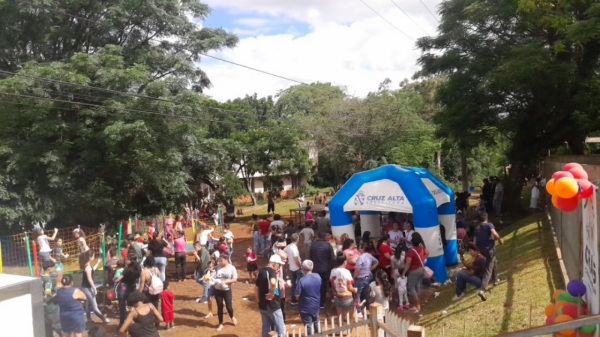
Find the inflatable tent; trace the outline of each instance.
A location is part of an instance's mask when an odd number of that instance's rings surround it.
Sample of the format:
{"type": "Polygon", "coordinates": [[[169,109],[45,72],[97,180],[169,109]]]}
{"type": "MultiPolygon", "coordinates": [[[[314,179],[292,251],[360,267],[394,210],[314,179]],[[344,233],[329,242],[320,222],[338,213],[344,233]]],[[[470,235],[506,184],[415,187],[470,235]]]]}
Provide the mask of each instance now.
{"type": "Polygon", "coordinates": [[[430,254],[426,264],[432,269],[438,282],[443,282],[447,281],[446,265],[454,265],[458,263],[455,218],[455,203],[453,191],[427,170],[419,168],[402,167],[397,165],[386,165],[376,169],[354,174],[330,201],[329,205],[333,235],[339,236],[346,233],[354,239],[354,228],[350,212],[359,211],[361,215],[361,228],[363,233],[368,230],[372,233],[380,233],[379,212],[389,212],[412,213],[415,230],[421,234],[430,254]],[[444,225],[447,242],[447,246],[444,252],[440,233],[440,223],[444,225]]]}

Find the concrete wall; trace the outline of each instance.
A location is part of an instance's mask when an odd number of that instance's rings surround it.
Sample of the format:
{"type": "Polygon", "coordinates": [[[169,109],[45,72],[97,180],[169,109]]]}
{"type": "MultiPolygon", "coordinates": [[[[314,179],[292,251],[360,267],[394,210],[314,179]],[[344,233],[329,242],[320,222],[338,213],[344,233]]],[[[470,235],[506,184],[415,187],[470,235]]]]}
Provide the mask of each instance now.
{"type": "MultiPolygon", "coordinates": [[[[546,200],[558,242],[561,251],[567,274],[570,280],[581,278],[583,270],[582,261],[582,214],[581,205],[576,212],[564,213],[553,207],[549,195],[546,200]]],[[[581,164],[589,175],[589,180],[597,185],[600,179],[600,156],[592,155],[594,156],[571,156],[551,157],[547,158],[545,162],[543,176],[549,179],[553,173],[562,169],[564,165],[571,162],[575,162],[581,164]]],[[[600,196],[597,200],[597,210],[600,205],[600,196]]]]}

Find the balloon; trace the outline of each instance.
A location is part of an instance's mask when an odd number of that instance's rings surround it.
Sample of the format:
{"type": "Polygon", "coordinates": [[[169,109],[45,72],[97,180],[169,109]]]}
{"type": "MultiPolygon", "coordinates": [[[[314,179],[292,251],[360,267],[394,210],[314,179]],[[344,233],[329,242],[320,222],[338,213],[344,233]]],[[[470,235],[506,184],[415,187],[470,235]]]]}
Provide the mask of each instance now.
{"type": "Polygon", "coordinates": [[[554,317],[552,316],[548,317],[546,319],[546,325],[549,325],[554,324],[554,317]]]}
{"type": "Polygon", "coordinates": [[[559,289],[558,289],[554,291],[553,296],[552,298],[554,302],[556,302],[558,297],[560,294],[565,292],[565,290],[559,289]]]}
{"type": "Polygon", "coordinates": [[[557,197],[556,204],[557,208],[564,212],[571,212],[576,211],[579,205],[579,199],[578,195],[568,199],[557,197]]]}
{"type": "Polygon", "coordinates": [[[586,291],[586,287],[584,283],[580,280],[573,280],[568,283],[567,288],[568,293],[574,297],[582,297],[585,295],[586,291]]]}
{"type": "Polygon", "coordinates": [[[595,334],[593,333],[584,333],[580,332],[578,335],[578,337],[595,337],[595,334]]]}
{"type": "Polygon", "coordinates": [[[582,327],[581,326],[580,332],[588,334],[591,334],[595,332],[596,328],[596,326],[594,325],[587,325],[582,327]]]}
{"type": "Polygon", "coordinates": [[[470,186],[469,189],[469,191],[474,191],[475,189],[475,187],[474,186],[470,186]]]}
{"type": "Polygon", "coordinates": [[[581,165],[577,163],[568,163],[563,167],[563,171],[570,171],[571,169],[578,168],[583,169],[582,165],[581,165]]]}
{"type": "MultiPolygon", "coordinates": [[[[559,315],[561,316],[557,316],[554,321],[555,324],[560,323],[567,322],[573,320],[573,318],[567,315],[559,315]]],[[[559,335],[561,335],[566,337],[573,336],[576,334],[576,330],[574,329],[567,329],[569,330],[564,330],[559,332],[559,335]]]]}
{"type": "Polygon", "coordinates": [[[561,310],[563,306],[569,303],[570,302],[562,301],[558,301],[555,305],[555,312],[557,313],[561,310]]]}
{"type": "Polygon", "coordinates": [[[571,198],[575,196],[579,193],[579,186],[574,178],[566,177],[555,180],[554,189],[554,195],[563,198],[567,199],[571,198]]]}
{"type": "Polygon", "coordinates": [[[556,182],[560,179],[565,177],[574,178],[572,173],[571,173],[567,171],[557,171],[552,175],[552,179],[556,182]]]}
{"type": "Polygon", "coordinates": [[[547,318],[554,317],[556,312],[555,311],[555,306],[552,302],[545,307],[545,314],[547,318]]]}
{"type": "Polygon", "coordinates": [[[575,179],[588,179],[588,175],[586,171],[582,168],[574,168],[568,171],[573,174],[573,175],[575,179]]]}
{"type": "MultiPolygon", "coordinates": [[[[557,298],[558,302],[557,301],[557,306],[559,302],[564,302],[576,304],[582,304],[583,302],[580,298],[576,298],[571,295],[567,292],[563,293],[561,293],[557,298]]],[[[555,309],[558,310],[558,309],[559,308],[555,309]]]]}
{"type": "Polygon", "coordinates": [[[568,303],[561,308],[561,314],[563,315],[567,315],[573,318],[577,318],[584,315],[582,311],[582,308],[576,304],[568,303]]]}
{"type": "Polygon", "coordinates": [[[558,205],[558,201],[559,197],[555,195],[553,195],[551,201],[554,207],[558,208],[559,209],[561,208],[558,205]]]}
{"type": "Polygon", "coordinates": [[[554,189],[555,181],[554,179],[551,179],[547,181],[546,186],[546,191],[551,195],[555,194],[554,193],[554,189]]]}
{"type": "Polygon", "coordinates": [[[581,198],[586,199],[592,196],[594,187],[594,185],[586,179],[581,179],[577,181],[580,188],[580,194],[581,198]]]}

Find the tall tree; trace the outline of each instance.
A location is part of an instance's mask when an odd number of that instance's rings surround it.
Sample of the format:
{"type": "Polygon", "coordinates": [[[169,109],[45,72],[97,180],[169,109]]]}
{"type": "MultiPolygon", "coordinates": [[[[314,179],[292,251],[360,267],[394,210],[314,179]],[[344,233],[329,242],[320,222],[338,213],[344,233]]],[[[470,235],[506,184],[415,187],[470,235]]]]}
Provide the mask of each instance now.
{"type": "Polygon", "coordinates": [[[464,152],[494,138],[497,131],[511,141],[508,155],[510,162],[509,183],[507,187],[507,200],[518,200],[517,195],[520,191],[520,183],[529,166],[533,165],[544,150],[558,146],[567,141],[575,153],[581,153],[584,138],[589,130],[595,128],[597,117],[597,77],[599,48],[598,31],[598,5],[590,1],[567,1],[558,5],[550,1],[509,1],[495,2],[476,0],[451,0],[443,3],[441,9],[442,19],[438,36],[419,39],[418,45],[425,52],[421,58],[422,76],[445,75],[448,79],[437,95],[444,109],[436,118],[442,129],[458,143],[464,152]]]}

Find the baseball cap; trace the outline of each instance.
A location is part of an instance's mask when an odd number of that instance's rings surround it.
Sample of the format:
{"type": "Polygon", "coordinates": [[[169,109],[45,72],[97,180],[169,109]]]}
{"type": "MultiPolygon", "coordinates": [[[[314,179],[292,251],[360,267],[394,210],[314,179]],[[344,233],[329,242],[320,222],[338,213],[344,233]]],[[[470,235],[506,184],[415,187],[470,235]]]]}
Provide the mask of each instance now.
{"type": "Polygon", "coordinates": [[[282,265],[286,264],[282,261],[282,258],[277,254],[275,254],[271,256],[269,260],[270,263],[274,263],[282,265]]]}

